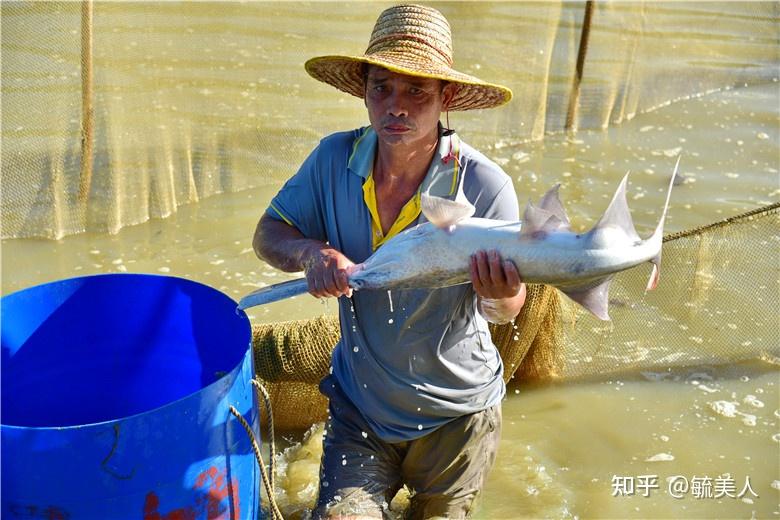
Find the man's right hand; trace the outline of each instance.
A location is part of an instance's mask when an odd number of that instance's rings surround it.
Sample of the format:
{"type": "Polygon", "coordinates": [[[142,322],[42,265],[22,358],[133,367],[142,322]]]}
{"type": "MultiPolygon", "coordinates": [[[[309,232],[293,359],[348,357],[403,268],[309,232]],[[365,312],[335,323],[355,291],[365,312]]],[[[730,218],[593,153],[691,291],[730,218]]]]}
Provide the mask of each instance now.
{"type": "Polygon", "coordinates": [[[309,293],[316,297],[338,297],[344,295],[351,297],[352,291],[348,284],[348,278],[349,268],[355,264],[344,255],[331,247],[327,246],[319,248],[313,248],[304,261],[304,270],[307,280],[309,293]]]}

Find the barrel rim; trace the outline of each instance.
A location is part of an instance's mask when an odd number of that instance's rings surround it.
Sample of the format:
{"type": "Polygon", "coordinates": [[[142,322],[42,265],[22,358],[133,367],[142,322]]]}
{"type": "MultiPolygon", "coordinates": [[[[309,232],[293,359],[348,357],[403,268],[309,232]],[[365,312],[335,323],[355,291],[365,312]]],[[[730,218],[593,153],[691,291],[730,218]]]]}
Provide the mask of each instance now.
{"type": "Polygon", "coordinates": [[[252,350],[252,341],[251,324],[245,311],[238,308],[238,303],[225,293],[209,285],[183,277],[152,273],[99,273],[94,275],[87,275],[56,280],[24,288],[9,294],[0,296],[0,309],[2,305],[2,301],[9,297],[27,291],[50,285],[67,282],[72,282],[84,279],[90,279],[106,277],[142,277],[146,278],[151,277],[171,279],[188,283],[208,289],[233,303],[238,317],[247,324],[246,330],[247,340],[246,348],[236,364],[231,370],[221,377],[196,391],[166,403],[160,406],[137,413],[97,422],[83,423],[75,425],[49,426],[34,426],[14,425],[2,423],[2,415],[0,415],[0,431],[36,431],[40,432],[73,430],[104,426],[119,422],[132,420],[153,413],[158,413],[162,410],[176,406],[198,394],[219,384],[224,384],[225,379],[230,379],[232,385],[242,372],[243,365],[249,360],[251,373],[254,373],[252,350]]]}

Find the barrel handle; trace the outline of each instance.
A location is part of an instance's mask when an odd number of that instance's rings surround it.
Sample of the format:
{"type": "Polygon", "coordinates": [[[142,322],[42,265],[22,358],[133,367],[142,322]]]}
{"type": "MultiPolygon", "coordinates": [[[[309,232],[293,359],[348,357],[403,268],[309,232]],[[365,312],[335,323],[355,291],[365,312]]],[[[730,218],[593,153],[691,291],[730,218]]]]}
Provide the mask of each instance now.
{"type": "Polygon", "coordinates": [[[266,470],[261,451],[251,427],[237,409],[231,404],[229,410],[236,418],[244,428],[251,441],[253,451],[259,465],[262,479],[269,501],[272,520],[283,520],[283,516],[277,505],[275,497],[275,442],[274,435],[273,416],[270,398],[266,390],[260,382],[255,378],[250,381],[260,392],[263,397],[263,401],[267,412],[270,446],[270,478],[266,470]]]}

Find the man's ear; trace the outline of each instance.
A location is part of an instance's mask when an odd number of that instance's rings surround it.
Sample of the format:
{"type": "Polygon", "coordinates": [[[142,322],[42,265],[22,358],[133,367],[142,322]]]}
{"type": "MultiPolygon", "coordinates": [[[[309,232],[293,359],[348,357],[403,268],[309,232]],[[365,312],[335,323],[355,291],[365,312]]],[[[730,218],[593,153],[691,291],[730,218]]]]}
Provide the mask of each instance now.
{"type": "Polygon", "coordinates": [[[443,99],[443,109],[444,111],[448,110],[450,105],[455,97],[460,87],[458,84],[450,82],[445,85],[442,91],[443,99]]]}

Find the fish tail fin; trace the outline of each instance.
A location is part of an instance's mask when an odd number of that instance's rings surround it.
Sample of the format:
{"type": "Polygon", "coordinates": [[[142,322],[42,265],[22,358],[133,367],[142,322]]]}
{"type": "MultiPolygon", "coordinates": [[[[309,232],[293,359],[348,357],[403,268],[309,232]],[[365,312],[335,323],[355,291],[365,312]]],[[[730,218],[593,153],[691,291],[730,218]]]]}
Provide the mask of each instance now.
{"type": "Polygon", "coordinates": [[[605,321],[611,320],[608,314],[609,288],[613,275],[609,275],[602,278],[595,279],[583,285],[560,288],[559,289],[571,299],[579,304],[588,310],[598,318],[605,321]]]}
{"type": "Polygon", "coordinates": [[[239,309],[244,310],[248,308],[274,302],[294,296],[308,292],[308,284],[306,278],[300,278],[264,287],[254,291],[241,299],[238,305],[239,309]]]}
{"type": "Polygon", "coordinates": [[[647,291],[655,289],[658,283],[660,276],[660,267],[663,237],[663,230],[672,190],[678,171],[679,164],[681,159],[681,155],[679,155],[671,177],[663,210],[657,226],[653,234],[649,239],[652,243],[657,244],[658,253],[648,261],[654,265],[646,288],[647,291]]]}

